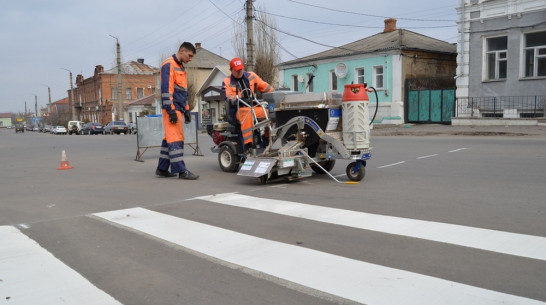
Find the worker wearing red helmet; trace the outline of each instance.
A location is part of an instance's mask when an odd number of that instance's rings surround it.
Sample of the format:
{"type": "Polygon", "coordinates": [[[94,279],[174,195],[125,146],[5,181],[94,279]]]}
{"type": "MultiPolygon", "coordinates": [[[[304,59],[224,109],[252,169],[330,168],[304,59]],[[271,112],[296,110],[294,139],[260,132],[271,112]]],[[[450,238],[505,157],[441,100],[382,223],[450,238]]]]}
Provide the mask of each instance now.
{"type": "MultiPolygon", "coordinates": [[[[256,89],[263,93],[268,93],[274,91],[274,88],[266,82],[261,79],[256,73],[244,71],[243,61],[239,58],[233,58],[230,62],[230,67],[231,75],[225,78],[223,82],[222,91],[226,98],[228,105],[228,118],[230,123],[235,124],[236,120],[240,123],[244,144],[252,143],[252,119],[249,107],[240,107],[238,112],[237,109],[237,95],[243,99],[250,98],[255,94],[254,90],[256,89]]],[[[262,118],[266,118],[262,107],[253,107],[257,117],[262,118]]]]}

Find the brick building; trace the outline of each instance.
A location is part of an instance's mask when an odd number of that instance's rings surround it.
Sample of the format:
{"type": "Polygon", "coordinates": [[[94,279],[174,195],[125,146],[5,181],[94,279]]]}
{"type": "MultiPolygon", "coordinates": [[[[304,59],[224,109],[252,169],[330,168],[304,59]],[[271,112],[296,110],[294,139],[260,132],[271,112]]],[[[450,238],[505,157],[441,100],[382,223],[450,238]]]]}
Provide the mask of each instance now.
{"type": "MultiPolygon", "coordinates": [[[[104,124],[110,121],[117,119],[119,111],[118,107],[117,88],[117,67],[104,71],[103,65],[96,65],[93,76],[86,79],[80,74],[76,78],[76,86],[74,89],[74,98],[75,102],[76,116],[79,120],[86,121],[95,121],[104,124]]],[[[130,118],[127,110],[127,106],[130,102],[155,93],[156,89],[156,78],[159,73],[159,69],[145,64],[143,59],[121,64],[121,77],[122,89],[121,91],[124,108],[121,116],[125,121],[129,122],[130,118]]]]}

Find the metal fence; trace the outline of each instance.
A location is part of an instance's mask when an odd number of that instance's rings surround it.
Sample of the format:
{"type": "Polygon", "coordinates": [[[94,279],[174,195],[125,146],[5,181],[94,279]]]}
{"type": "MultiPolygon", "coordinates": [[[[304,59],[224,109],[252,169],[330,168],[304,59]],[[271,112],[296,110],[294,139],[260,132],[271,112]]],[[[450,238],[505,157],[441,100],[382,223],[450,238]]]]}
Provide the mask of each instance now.
{"type": "Polygon", "coordinates": [[[456,98],[456,117],[462,117],[466,116],[477,117],[522,118],[530,118],[545,117],[546,107],[546,95],[539,96],[508,96],[486,97],[472,97],[456,98]]]}

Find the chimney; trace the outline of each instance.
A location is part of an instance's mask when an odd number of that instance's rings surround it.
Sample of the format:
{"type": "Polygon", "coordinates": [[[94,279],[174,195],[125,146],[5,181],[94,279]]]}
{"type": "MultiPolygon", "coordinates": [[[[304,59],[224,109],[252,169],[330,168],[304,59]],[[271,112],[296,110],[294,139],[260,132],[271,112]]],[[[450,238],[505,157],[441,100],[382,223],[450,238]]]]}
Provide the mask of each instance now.
{"type": "Polygon", "coordinates": [[[144,59],[142,58],[138,58],[137,61],[138,63],[143,64],[144,64],[144,59]]]}
{"type": "Polygon", "coordinates": [[[389,18],[384,20],[385,26],[383,33],[391,32],[396,30],[396,22],[397,20],[393,18],[389,18]]]}
{"type": "Polygon", "coordinates": [[[196,49],[200,49],[201,48],[201,44],[202,43],[199,42],[195,43],[195,45],[196,49]]]}

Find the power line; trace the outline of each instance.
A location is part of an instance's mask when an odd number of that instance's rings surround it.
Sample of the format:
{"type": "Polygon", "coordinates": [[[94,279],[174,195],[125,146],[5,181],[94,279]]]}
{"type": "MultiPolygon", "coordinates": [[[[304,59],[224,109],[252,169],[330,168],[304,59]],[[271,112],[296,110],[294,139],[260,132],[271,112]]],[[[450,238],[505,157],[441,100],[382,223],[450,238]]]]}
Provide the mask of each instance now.
{"type": "MultiPolygon", "coordinates": [[[[363,16],[381,18],[385,19],[386,18],[392,18],[392,16],[384,16],[367,14],[349,11],[347,11],[331,8],[315,5],[301,2],[294,0],[288,0],[288,1],[303,5],[319,8],[324,9],[330,11],[334,11],[349,14],[359,15],[363,16]]],[[[426,22],[456,22],[456,20],[444,20],[426,19],[408,18],[396,17],[397,20],[421,21],[426,22]]]]}
{"type": "Polygon", "coordinates": [[[284,31],[272,26],[267,24],[260,20],[256,19],[256,21],[260,22],[266,26],[274,30],[287,35],[304,40],[315,44],[331,48],[335,48],[344,50],[352,52],[356,52],[356,50],[347,49],[347,48],[333,46],[326,44],[314,41],[304,37],[300,36],[284,31]]]}
{"type": "MultiPolygon", "coordinates": [[[[347,27],[364,28],[377,28],[381,29],[384,27],[380,26],[372,26],[352,25],[346,24],[332,23],[317,21],[300,18],[292,17],[285,16],[258,10],[255,11],[257,11],[266,14],[278,17],[306,22],[326,25],[341,26],[347,27]]],[[[404,28],[411,29],[422,29],[427,28],[425,29],[434,28],[440,28],[455,27],[458,25],[450,25],[448,26],[435,26],[413,27],[406,27],[404,28]]]]}

